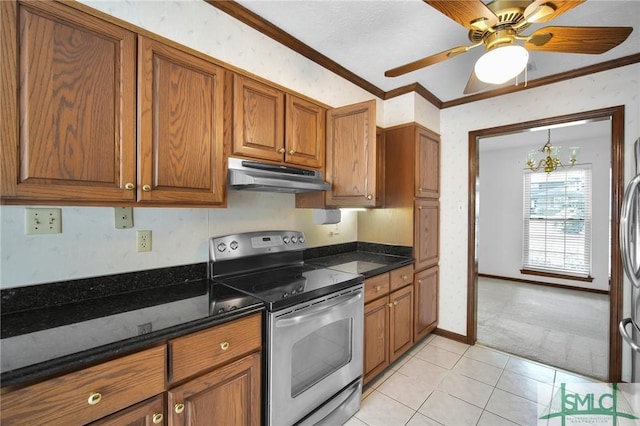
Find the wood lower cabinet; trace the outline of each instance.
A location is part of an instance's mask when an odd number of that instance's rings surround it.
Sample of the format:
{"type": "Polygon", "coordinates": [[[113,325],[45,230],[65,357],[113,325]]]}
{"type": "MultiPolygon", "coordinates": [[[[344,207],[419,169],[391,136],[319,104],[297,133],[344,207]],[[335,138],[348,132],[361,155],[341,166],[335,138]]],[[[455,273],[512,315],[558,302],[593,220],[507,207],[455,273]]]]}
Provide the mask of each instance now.
{"type": "Polygon", "coordinates": [[[80,201],[135,201],[135,192],[127,189],[126,184],[136,182],[135,67],[136,41],[134,33],[57,2],[17,2],[12,0],[0,2],[0,14],[3,45],[0,55],[0,114],[2,121],[0,128],[1,195],[3,200],[80,201]]]}
{"type": "Polygon", "coordinates": [[[438,322],[438,298],[439,276],[439,268],[436,266],[429,269],[416,273],[414,279],[415,318],[414,327],[414,341],[419,341],[435,329],[438,322]]]}
{"type": "Polygon", "coordinates": [[[95,422],[89,424],[91,426],[142,426],[163,425],[167,424],[165,413],[165,396],[164,393],[121,411],[95,422]]]}
{"type": "Polygon", "coordinates": [[[259,426],[261,421],[261,401],[260,397],[261,381],[261,357],[259,353],[254,353],[241,359],[202,375],[168,391],[169,425],[174,426],[180,425],[215,426],[219,425],[232,426],[259,426]]]}
{"type": "Polygon", "coordinates": [[[89,423],[162,393],[165,387],[166,367],[166,347],[163,345],[55,378],[13,391],[3,393],[1,400],[1,422],[3,426],[18,425],[64,425],[89,423]]]}
{"type": "MultiPolygon", "coordinates": [[[[365,281],[364,342],[364,354],[363,381],[365,385],[383,371],[393,362],[410,349],[414,342],[413,336],[414,310],[412,279],[410,279],[403,285],[399,285],[398,289],[389,294],[390,278],[394,271],[366,279],[365,281]]],[[[401,268],[406,272],[411,271],[410,277],[412,277],[412,267],[401,268]]],[[[401,277],[406,274],[395,274],[401,277]]]]}
{"type": "Polygon", "coordinates": [[[235,73],[233,78],[234,120],[233,154],[315,168],[324,168],[325,144],[326,109],[317,104],[271,86],[235,73]]]}

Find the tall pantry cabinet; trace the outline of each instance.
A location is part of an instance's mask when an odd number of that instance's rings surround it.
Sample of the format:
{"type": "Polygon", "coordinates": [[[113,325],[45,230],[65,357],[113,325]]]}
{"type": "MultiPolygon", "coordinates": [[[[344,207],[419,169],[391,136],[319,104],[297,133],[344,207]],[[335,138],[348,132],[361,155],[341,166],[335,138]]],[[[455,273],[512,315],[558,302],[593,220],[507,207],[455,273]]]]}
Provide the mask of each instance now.
{"type": "Polygon", "coordinates": [[[438,323],[439,253],[439,234],[440,140],[439,135],[415,123],[385,129],[385,208],[408,208],[413,214],[413,218],[406,218],[413,221],[414,288],[414,341],[417,342],[435,329],[438,323]]]}

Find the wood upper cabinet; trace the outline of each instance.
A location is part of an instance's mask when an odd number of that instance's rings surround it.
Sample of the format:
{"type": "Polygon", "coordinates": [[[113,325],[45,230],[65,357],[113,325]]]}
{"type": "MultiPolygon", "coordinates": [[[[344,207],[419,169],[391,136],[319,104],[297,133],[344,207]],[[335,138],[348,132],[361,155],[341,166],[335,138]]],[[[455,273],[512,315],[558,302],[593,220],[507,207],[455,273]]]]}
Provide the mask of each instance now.
{"type": "Polygon", "coordinates": [[[126,189],[126,183],[135,182],[135,35],[131,32],[56,2],[29,2],[1,1],[0,6],[1,29],[3,47],[0,54],[0,116],[3,123],[0,127],[1,195],[4,200],[27,200],[134,201],[136,192],[126,189]]]}
{"type": "Polygon", "coordinates": [[[414,333],[414,340],[417,342],[436,328],[438,321],[438,298],[439,276],[439,268],[436,266],[426,270],[416,273],[414,283],[415,314],[414,333]]]}
{"type": "Polygon", "coordinates": [[[439,198],[440,175],[439,158],[439,139],[438,135],[423,128],[419,127],[416,130],[415,141],[416,145],[415,166],[415,197],[436,199],[439,198]]]}
{"type": "Polygon", "coordinates": [[[168,391],[169,426],[193,425],[202,426],[233,425],[259,426],[261,421],[261,357],[259,353],[254,353],[239,360],[202,375],[168,391]]]}
{"type": "Polygon", "coordinates": [[[137,196],[142,203],[219,204],[224,203],[225,177],[225,166],[223,156],[224,100],[224,69],[210,62],[157,41],[140,36],[138,52],[138,124],[138,173],[137,196]]]}
{"type": "Polygon", "coordinates": [[[233,80],[234,121],[233,154],[321,169],[324,165],[325,145],[326,110],[321,106],[268,85],[235,73],[233,80]]]}
{"type": "Polygon", "coordinates": [[[436,200],[417,200],[415,203],[414,216],[414,247],[415,269],[420,270],[437,264],[439,260],[439,202],[436,200]]]}
{"type": "Polygon", "coordinates": [[[326,158],[326,177],[332,186],[331,190],[326,192],[326,205],[344,207],[375,207],[381,205],[382,196],[380,175],[383,165],[379,163],[380,156],[379,147],[376,135],[376,123],[375,100],[330,110],[328,114],[326,158]]]}

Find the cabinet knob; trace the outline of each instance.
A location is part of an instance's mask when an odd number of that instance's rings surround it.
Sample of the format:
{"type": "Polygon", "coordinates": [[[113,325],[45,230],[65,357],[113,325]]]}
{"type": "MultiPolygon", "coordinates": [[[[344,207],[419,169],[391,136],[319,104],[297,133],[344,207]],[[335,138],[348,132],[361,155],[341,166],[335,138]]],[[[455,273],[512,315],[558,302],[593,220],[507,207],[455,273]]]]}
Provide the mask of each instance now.
{"type": "Polygon", "coordinates": [[[424,208],[422,206],[418,206],[418,210],[422,210],[424,208]]]}
{"type": "Polygon", "coordinates": [[[227,350],[228,348],[229,350],[230,344],[226,341],[221,343],[220,342],[220,346],[223,351],[227,350]]]}
{"type": "Polygon", "coordinates": [[[379,285],[378,286],[374,286],[376,287],[374,288],[376,292],[379,291],[381,290],[379,289],[383,288],[379,285]]]}
{"type": "Polygon", "coordinates": [[[154,413],[152,417],[152,421],[154,424],[158,424],[162,423],[163,419],[163,414],[161,413],[154,413]]]}
{"type": "Polygon", "coordinates": [[[366,196],[367,200],[372,200],[373,196],[370,194],[366,196]]]}
{"type": "Polygon", "coordinates": [[[145,192],[150,192],[151,190],[151,186],[147,184],[145,184],[144,186],[143,184],[142,190],[145,192]]]}
{"type": "Polygon", "coordinates": [[[418,188],[419,193],[420,192],[423,192],[423,188],[418,188]]]}
{"type": "Polygon", "coordinates": [[[294,155],[296,151],[292,149],[292,150],[289,151],[290,156],[291,155],[294,155]]]}
{"type": "Polygon", "coordinates": [[[418,283],[421,284],[423,280],[421,278],[420,280],[419,278],[418,283]]]}
{"type": "Polygon", "coordinates": [[[285,148],[279,148],[277,151],[277,152],[282,154],[285,153],[286,149],[285,151],[285,148]]]}
{"type": "Polygon", "coordinates": [[[393,307],[393,303],[388,303],[388,307],[391,308],[393,307]]]}
{"type": "Polygon", "coordinates": [[[407,278],[407,275],[403,275],[402,278],[403,280],[407,280],[408,276],[407,278]]]}
{"type": "Polygon", "coordinates": [[[129,182],[125,184],[125,189],[127,190],[131,190],[135,189],[135,185],[133,183],[129,182]]]}
{"type": "Polygon", "coordinates": [[[95,405],[99,403],[101,401],[102,397],[101,393],[97,392],[93,392],[89,395],[88,400],[88,404],[91,405],[95,405]]]}
{"type": "Polygon", "coordinates": [[[396,299],[393,303],[394,306],[398,304],[398,302],[396,299]]]}
{"type": "Polygon", "coordinates": [[[174,410],[176,414],[180,414],[184,411],[185,407],[183,403],[176,403],[174,407],[174,410]]]}

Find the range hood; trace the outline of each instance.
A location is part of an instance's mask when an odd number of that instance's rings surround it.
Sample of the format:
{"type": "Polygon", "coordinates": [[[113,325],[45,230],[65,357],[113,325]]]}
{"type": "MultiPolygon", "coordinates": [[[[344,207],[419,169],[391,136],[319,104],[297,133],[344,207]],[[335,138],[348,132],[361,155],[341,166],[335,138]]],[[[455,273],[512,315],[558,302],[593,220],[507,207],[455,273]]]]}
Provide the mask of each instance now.
{"type": "Polygon", "coordinates": [[[231,190],[245,190],[265,192],[297,193],[302,192],[325,191],[330,189],[330,184],[324,181],[321,171],[248,160],[229,157],[228,162],[228,185],[231,190]]]}

